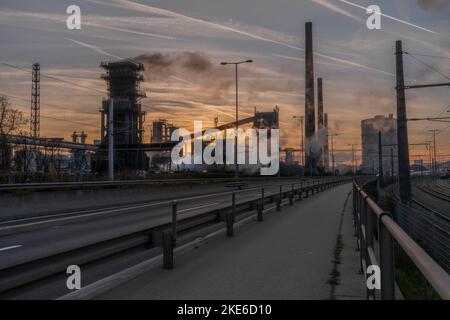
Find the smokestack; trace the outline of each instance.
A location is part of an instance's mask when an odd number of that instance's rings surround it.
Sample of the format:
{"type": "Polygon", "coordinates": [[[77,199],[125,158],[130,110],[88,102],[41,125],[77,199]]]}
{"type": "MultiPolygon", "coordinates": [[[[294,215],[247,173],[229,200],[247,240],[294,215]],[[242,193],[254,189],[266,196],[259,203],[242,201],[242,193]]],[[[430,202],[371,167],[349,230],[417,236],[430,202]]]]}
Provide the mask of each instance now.
{"type": "Polygon", "coordinates": [[[324,112],[323,93],[323,82],[322,78],[318,78],[318,129],[321,130],[324,126],[324,112]]]}
{"type": "Polygon", "coordinates": [[[305,119],[305,133],[306,141],[305,145],[306,159],[305,167],[310,170],[314,171],[316,168],[316,159],[314,151],[315,125],[315,112],[314,71],[313,48],[312,25],[311,21],[305,24],[305,31],[306,33],[305,38],[306,42],[305,47],[305,119]]]}
{"type": "Polygon", "coordinates": [[[319,132],[318,139],[319,145],[320,151],[319,149],[318,159],[320,159],[320,165],[321,167],[325,167],[324,150],[324,139],[322,138],[324,126],[324,113],[323,92],[323,83],[322,78],[318,78],[317,80],[318,90],[318,134],[319,132]]]}
{"type": "Polygon", "coordinates": [[[329,167],[329,150],[328,125],[328,115],[326,112],[324,115],[324,124],[325,132],[324,149],[324,167],[327,168],[329,167]]]}

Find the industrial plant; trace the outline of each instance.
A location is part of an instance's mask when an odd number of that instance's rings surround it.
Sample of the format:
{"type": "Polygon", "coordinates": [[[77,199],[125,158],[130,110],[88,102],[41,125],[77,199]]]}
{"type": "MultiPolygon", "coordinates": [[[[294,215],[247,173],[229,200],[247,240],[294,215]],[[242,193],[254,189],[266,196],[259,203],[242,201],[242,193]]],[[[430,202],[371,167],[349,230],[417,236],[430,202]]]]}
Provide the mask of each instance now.
{"type": "MultiPolygon", "coordinates": [[[[176,142],[171,139],[173,132],[178,128],[177,124],[166,119],[154,119],[149,126],[148,121],[153,116],[143,111],[141,102],[147,95],[141,90],[141,83],[144,81],[145,65],[130,59],[99,64],[104,71],[100,78],[106,82],[107,93],[100,107],[100,138],[94,139],[94,144],[88,144],[86,131],[73,132],[71,142],[61,138],[40,137],[41,83],[41,66],[36,62],[32,67],[31,117],[29,134],[17,136],[4,134],[1,136],[3,149],[1,161],[4,168],[13,168],[8,174],[7,182],[23,182],[24,175],[27,182],[36,178],[36,174],[44,174],[57,171],[57,176],[65,176],[70,180],[73,175],[86,180],[109,178],[114,179],[114,173],[122,178],[148,175],[149,172],[221,172],[225,174],[233,169],[231,166],[174,166],[171,164],[170,153],[176,142]],[[150,131],[150,141],[145,141],[144,134],[147,128],[150,131]]],[[[333,166],[330,168],[328,114],[324,113],[324,80],[319,77],[316,82],[315,74],[312,23],[306,23],[305,79],[305,117],[302,117],[302,125],[297,134],[301,136],[301,148],[285,148],[280,150],[281,173],[286,175],[322,175],[334,170],[333,166]],[[305,119],[305,127],[303,132],[303,118],[305,119]],[[317,98],[315,94],[317,82],[317,98]]],[[[254,116],[238,119],[234,122],[219,124],[219,117],[214,118],[215,128],[209,128],[224,131],[231,128],[251,125],[253,129],[279,129],[280,109],[276,106],[271,112],[262,112],[255,108],[254,116]]],[[[255,171],[245,166],[241,168],[245,174],[255,171]]]]}

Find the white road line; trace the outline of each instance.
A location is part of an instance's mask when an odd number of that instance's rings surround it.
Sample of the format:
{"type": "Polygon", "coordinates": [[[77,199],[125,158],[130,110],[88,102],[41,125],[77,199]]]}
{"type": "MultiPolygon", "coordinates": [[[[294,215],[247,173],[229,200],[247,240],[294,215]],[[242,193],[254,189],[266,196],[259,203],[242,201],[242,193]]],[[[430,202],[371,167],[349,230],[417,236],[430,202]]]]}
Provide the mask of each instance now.
{"type": "Polygon", "coordinates": [[[0,247],[0,252],[14,249],[21,247],[23,246],[21,245],[14,245],[16,246],[12,246],[1,248],[0,247]]]}
{"type": "Polygon", "coordinates": [[[185,209],[183,210],[179,210],[178,213],[182,213],[198,209],[200,209],[212,206],[219,204],[218,202],[210,204],[209,204],[196,207],[192,208],[185,209]]]}
{"type": "Polygon", "coordinates": [[[6,224],[13,224],[19,222],[34,220],[40,220],[36,222],[53,221],[63,217],[69,216],[73,216],[74,219],[78,216],[89,216],[92,214],[105,213],[112,212],[123,209],[123,210],[138,209],[148,207],[156,206],[170,203],[170,201],[166,201],[162,202],[152,203],[146,204],[126,206],[117,206],[104,209],[87,209],[87,210],[71,212],[62,214],[58,214],[42,216],[38,216],[30,218],[25,218],[7,221],[0,222],[0,226],[6,224]],[[52,218],[54,219],[44,220],[47,218],[52,218]],[[82,214],[87,213],[84,215],[82,214]]]}

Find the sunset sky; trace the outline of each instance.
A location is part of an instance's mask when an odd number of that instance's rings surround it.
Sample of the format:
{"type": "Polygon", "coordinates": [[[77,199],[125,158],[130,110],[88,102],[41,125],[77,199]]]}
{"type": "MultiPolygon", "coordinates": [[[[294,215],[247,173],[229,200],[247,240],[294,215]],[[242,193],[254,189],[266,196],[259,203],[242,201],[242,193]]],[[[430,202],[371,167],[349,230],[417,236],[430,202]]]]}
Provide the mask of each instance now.
{"type": "MultiPolygon", "coordinates": [[[[193,128],[193,120],[203,120],[208,127],[217,115],[221,124],[234,120],[234,76],[232,68],[220,66],[221,61],[254,59],[254,63],[240,68],[241,117],[251,115],[255,107],[261,111],[271,111],[276,105],[280,108],[283,147],[298,147],[300,143],[299,123],[292,116],[304,114],[304,22],[313,21],[315,48],[315,75],[324,79],[325,108],[329,115],[331,130],[339,135],[335,148],[350,149],[349,144],[360,143],[360,124],[362,119],[396,112],[394,40],[403,40],[405,50],[418,55],[405,57],[406,83],[415,84],[450,82],[450,0],[350,0],[136,0],[1,0],[0,5],[0,94],[9,96],[13,105],[29,116],[31,75],[25,71],[9,67],[5,63],[29,70],[34,62],[40,62],[42,70],[41,95],[41,136],[69,138],[72,132],[84,130],[89,134],[89,142],[99,138],[100,120],[98,112],[106,87],[101,75],[100,62],[145,55],[170,63],[149,65],[142,87],[148,96],[143,101],[146,117],[146,141],[148,141],[152,119],[164,118],[180,127],[193,128]],[[67,30],[66,25],[66,8],[73,4],[79,5],[82,12],[82,30],[67,30]],[[379,5],[383,13],[381,30],[369,30],[366,26],[367,15],[364,8],[374,4],[379,5]],[[50,80],[45,75],[57,77],[50,80]],[[200,65],[191,65],[192,60],[200,65]]],[[[450,116],[449,87],[407,91],[408,117],[450,116]]],[[[413,122],[409,124],[410,143],[421,143],[431,138],[430,129],[441,129],[438,139],[439,152],[450,158],[450,123],[413,122]]],[[[413,147],[413,153],[417,155],[428,154],[424,147],[413,147]]]]}

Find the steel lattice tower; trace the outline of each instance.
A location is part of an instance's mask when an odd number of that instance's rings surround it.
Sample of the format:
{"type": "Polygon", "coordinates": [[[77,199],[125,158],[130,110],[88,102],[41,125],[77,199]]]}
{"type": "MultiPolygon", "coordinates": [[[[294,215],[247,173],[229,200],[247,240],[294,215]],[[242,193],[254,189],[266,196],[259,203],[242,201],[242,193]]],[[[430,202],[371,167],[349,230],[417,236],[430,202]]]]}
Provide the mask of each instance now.
{"type": "Polygon", "coordinates": [[[32,82],[31,105],[31,114],[30,129],[30,133],[32,137],[37,138],[40,136],[40,63],[34,63],[32,69],[32,82]]]}

